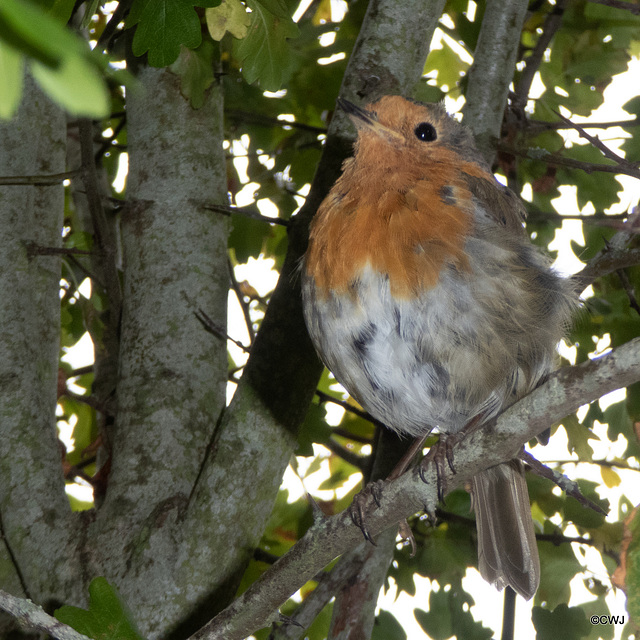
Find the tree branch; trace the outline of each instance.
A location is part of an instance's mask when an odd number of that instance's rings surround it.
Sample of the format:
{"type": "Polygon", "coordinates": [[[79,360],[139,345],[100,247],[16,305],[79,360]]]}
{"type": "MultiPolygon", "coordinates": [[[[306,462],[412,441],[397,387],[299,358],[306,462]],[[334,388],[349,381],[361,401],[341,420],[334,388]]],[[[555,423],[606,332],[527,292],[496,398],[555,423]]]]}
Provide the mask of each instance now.
{"type": "MultiPolygon", "coordinates": [[[[540,130],[544,131],[549,130],[558,130],[572,128],[572,125],[561,122],[549,122],[537,120],[527,120],[527,129],[530,134],[532,131],[540,130]]],[[[621,128],[640,126],[640,119],[635,118],[626,120],[606,122],[602,123],[595,123],[589,122],[584,124],[584,129],[604,129],[616,127],[623,127],[621,128]]]]}
{"type": "Polygon", "coordinates": [[[600,4],[614,8],[628,11],[636,15],[640,15],[640,4],[633,2],[629,2],[622,0],[589,0],[595,3],[600,4]]]}
{"type": "Polygon", "coordinates": [[[281,225],[285,227],[289,225],[289,221],[281,218],[273,218],[262,214],[256,209],[248,207],[235,207],[227,205],[214,203],[204,205],[204,209],[220,213],[229,217],[232,214],[236,214],[271,224],[281,225]]]}
{"type": "Polygon", "coordinates": [[[597,279],[620,269],[640,264],[640,248],[628,249],[627,245],[640,227],[640,215],[637,207],[629,216],[624,229],[615,234],[612,239],[608,241],[604,248],[595,256],[590,261],[581,271],[574,275],[572,279],[576,284],[576,290],[581,292],[597,279]]]}
{"type": "Polygon", "coordinates": [[[99,252],[103,253],[105,257],[102,263],[102,274],[104,278],[105,291],[110,307],[110,321],[115,326],[119,326],[122,303],[122,295],[119,276],[115,259],[117,250],[113,227],[108,223],[102,201],[96,168],[93,141],[93,123],[88,119],[80,119],[78,123],[82,169],[82,176],[92,222],[95,241],[99,252]]]}
{"type": "Polygon", "coordinates": [[[474,56],[474,61],[469,73],[469,79],[464,110],[464,121],[474,132],[478,146],[490,163],[495,153],[495,142],[499,137],[510,82],[512,81],[522,27],[528,5],[527,0],[513,0],[507,4],[500,0],[488,0],[474,56]]]}
{"type": "Polygon", "coordinates": [[[587,140],[594,146],[601,151],[604,156],[614,162],[619,166],[629,171],[636,172],[628,174],[640,179],[640,171],[638,168],[638,163],[630,163],[623,157],[617,154],[604,144],[597,136],[593,136],[587,133],[584,127],[573,122],[555,110],[556,115],[566,124],[570,126],[578,132],[581,137],[587,140]]]}
{"type": "Polygon", "coordinates": [[[29,600],[18,598],[0,589],[0,608],[16,619],[19,625],[28,630],[32,630],[44,632],[49,635],[58,640],[91,640],[91,639],[59,621],[55,618],[49,615],[39,606],[29,600]]]}
{"type": "MultiPolygon", "coordinates": [[[[534,437],[551,424],[560,420],[583,404],[592,402],[607,393],[640,380],[640,337],[597,359],[556,372],[541,386],[506,411],[493,423],[470,434],[454,448],[456,474],[447,467],[444,471],[446,486],[451,490],[461,485],[483,469],[515,457],[523,443],[534,437]]],[[[276,619],[278,609],[290,595],[302,586],[333,559],[361,542],[361,532],[353,524],[348,513],[343,512],[314,524],[297,544],[255,583],[225,610],[192,636],[190,640],[239,640],[276,619]]],[[[426,506],[432,511],[437,501],[437,484],[434,464],[425,469],[426,484],[422,482],[416,468],[384,487],[381,507],[369,514],[367,524],[372,534],[377,534],[426,506]]]]}
{"type": "Polygon", "coordinates": [[[538,69],[544,57],[544,53],[549,46],[556,32],[562,24],[564,9],[564,0],[560,0],[551,10],[546,17],[542,28],[542,32],[530,56],[526,59],[526,63],[519,80],[512,99],[512,107],[521,113],[526,105],[533,80],[538,69]]]}
{"type": "Polygon", "coordinates": [[[502,143],[497,143],[497,149],[504,152],[533,160],[541,161],[551,165],[562,166],[570,168],[583,170],[588,174],[595,172],[603,172],[629,175],[633,177],[640,178],[640,170],[632,166],[628,168],[615,164],[609,164],[591,163],[573,159],[538,148],[534,149],[515,147],[511,145],[502,143]]]}
{"type": "Polygon", "coordinates": [[[2,176],[0,178],[0,186],[4,185],[23,186],[45,186],[58,184],[64,181],[72,178],[80,174],[81,169],[45,175],[2,176]]]}

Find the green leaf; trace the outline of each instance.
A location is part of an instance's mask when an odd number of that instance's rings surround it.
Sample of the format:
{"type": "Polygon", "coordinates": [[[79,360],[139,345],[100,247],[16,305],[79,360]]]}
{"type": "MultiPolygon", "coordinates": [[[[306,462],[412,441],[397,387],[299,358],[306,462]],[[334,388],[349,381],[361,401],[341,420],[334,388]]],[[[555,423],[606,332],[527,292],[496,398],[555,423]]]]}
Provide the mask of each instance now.
{"type": "MultiPolygon", "coordinates": [[[[582,572],[583,568],[577,559],[570,545],[565,544],[558,546],[546,541],[538,541],[538,548],[540,557],[541,575],[540,586],[536,597],[540,600],[546,602],[549,607],[554,607],[568,601],[571,593],[570,582],[577,574],[582,572]]],[[[548,522],[544,532],[549,533],[548,528],[555,526],[548,522]]]]}
{"type": "Polygon", "coordinates": [[[284,19],[290,19],[290,15],[286,3],[282,0],[249,0],[249,6],[255,11],[254,3],[261,5],[268,11],[278,17],[284,19]]]}
{"type": "MultiPolygon", "coordinates": [[[[567,497],[564,512],[564,520],[573,522],[576,526],[589,529],[599,528],[605,522],[605,516],[581,504],[574,497],[567,497]]],[[[600,497],[596,491],[600,484],[579,478],[578,482],[581,493],[586,497],[597,504],[607,512],[609,509],[609,501],[600,497]]]]}
{"type": "MultiPolygon", "coordinates": [[[[61,53],[56,44],[60,38],[71,37],[57,21],[49,17],[39,8],[23,0],[4,0],[0,5],[0,39],[13,48],[52,67],[59,65],[61,61],[61,53]]],[[[74,48],[78,43],[74,41],[74,48]]]]}
{"type": "MultiPolygon", "coordinates": [[[[601,582],[595,580],[591,581],[585,581],[585,586],[593,593],[594,589],[599,592],[599,597],[595,600],[581,604],[576,607],[583,611],[587,620],[591,620],[591,616],[607,616],[613,613],[607,606],[604,598],[608,590],[601,582]],[[593,587],[591,589],[589,583],[592,583],[593,587]]],[[[586,637],[590,640],[612,640],[615,633],[615,624],[591,624],[590,634],[586,637]]]]}
{"type": "Polygon", "coordinates": [[[0,77],[2,80],[2,91],[0,91],[0,119],[7,119],[11,118],[19,106],[21,93],[22,93],[24,60],[23,55],[15,49],[0,40],[0,77]]]}
{"type": "Polygon", "coordinates": [[[261,220],[254,219],[241,214],[231,214],[232,225],[232,229],[229,236],[229,247],[233,248],[235,252],[235,256],[238,262],[243,263],[247,262],[250,257],[258,257],[262,251],[266,239],[272,232],[269,224],[261,220]]]}
{"type": "Polygon", "coordinates": [[[406,640],[407,636],[401,625],[395,617],[389,612],[382,609],[376,617],[374,626],[372,631],[371,640],[406,640]]]}
{"type": "Polygon", "coordinates": [[[450,590],[431,591],[430,595],[428,612],[418,609],[414,610],[415,618],[432,640],[446,640],[452,636],[469,640],[487,640],[493,636],[492,631],[474,620],[469,610],[469,606],[473,604],[471,597],[459,587],[452,586],[450,590]]]}
{"type": "Polygon", "coordinates": [[[313,443],[325,443],[330,439],[331,433],[331,429],[325,419],[326,412],[324,407],[315,403],[311,403],[298,434],[298,449],[295,455],[304,456],[313,456],[313,443]]]}
{"type": "Polygon", "coordinates": [[[132,46],[134,55],[141,56],[148,52],[148,63],[156,68],[171,65],[178,57],[181,45],[191,48],[197,48],[202,40],[200,19],[193,6],[211,7],[217,6],[221,0],[135,0],[127,21],[127,28],[138,23],[132,46]]]}
{"type": "Polygon", "coordinates": [[[419,527],[425,530],[425,535],[413,561],[416,567],[417,573],[438,581],[441,585],[451,581],[461,580],[469,566],[474,566],[477,560],[477,544],[472,537],[471,528],[465,524],[452,522],[447,523],[447,527],[428,528],[424,522],[419,522],[419,527]]]}
{"type": "Polygon", "coordinates": [[[72,114],[77,115],[85,115],[97,118],[103,117],[109,112],[109,98],[106,86],[97,68],[95,62],[91,60],[87,43],[64,27],[60,22],[25,0],[2,0],[0,7],[0,37],[12,47],[31,57],[31,68],[35,78],[50,97],[72,114]]]}
{"type": "Polygon", "coordinates": [[[433,50],[429,53],[423,73],[426,74],[437,70],[437,81],[440,86],[446,85],[451,89],[455,87],[460,80],[463,73],[468,69],[469,65],[461,60],[459,56],[451,49],[449,45],[445,41],[442,48],[433,50]]]}
{"type": "MultiPolygon", "coordinates": [[[[56,18],[60,23],[65,24],[69,21],[76,3],[75,0],[55,0],[50,10],[50,15],[56,18]]],[[[90,19],[93,15],[95,11],[95,6],[93,8],[86,12],[90,19]]],[[[96,0],[92,0],[95,4],[96,0]]]]}
{"type": "MultiPolygon", "coordinates": [[[[633,161],[640,161],[640,136],[632,135],[636,128],[630,128],[631,137],[627,138],[623,143],[621,147],[625,154],[626,159],[633,161]]],[[[636,96],[623,105],[623,109],[634,116],[638,119],[640,118],[640,96],[636,96]]]]}
{"type": "Polygon", "coordinates": [[[534,607],[532,613],[532,620],[537,632],[536,640],[556,640],[561,637],[564,640],[577,640],[587,637],[591,630],[589,623],[583,610],[576,607],[569,608],[566,604],[560,604],[552,611],[538,607],[534,607]]]}
{"type": "Polygon", "coordinates": [[[579,423],[578,419],[575,415],[571,415],[564,419],[562,424],[566,432],[568,440],[568,448],[571,453],[576,452],[581,460],[586,461],[591,461],[593,454],[593,450],[589,443],[590,439],[598,440],[598,437],[583,425],[579,423]]]}
{"type": "Polygon", "coordinates": [[[246,36],[251,21],[251,17],[247,12],[245,6],[238,0],[223,0],[218,7],[206,9],[205,15],[207,26],[210,34],[213,39],[217,41],[221,40],[227,32],[231,33],[235,38],[241,39],[246,36]]]}
{"type": "Polygon", "coordinates": [[[114,587],[110,585],[104,577],[95,577],[89,587],[89,611],[73,606],[64,606],[56,610],[54,615],[58,620],[95,640],[144,640],[137,631],[118,595],[114,587]]]}
{"type": "Polygon", "coordinates": [[[63,64],[55,70],[35,60],[31,62],[31,72],[43,90],[55,101],[73,115],[83,115],[95,118],[101,118],[107,115],[109,111],[109,96],[105,85],[96,67],[81,56],[69,56],[63,60],[63,64]]]}
{"type": "Polygon", "coordinates": [[[177,60],[170,66],[170,70],[181,78],[181,92],[184,97],[190,100],[191,106],[195,109],[201,108],[204,103],[206,90],[214,83],[213,62],[214,44],[207,38],[197,49],[190,49],[183,46],[177,60]]]}
{"type": "Polygon", "coordinates": [[[262,88],[271,91],[276,91],[281,87],[289,59],[289,52],[286,39],[298,37],[299,32],[298,27],[289,16],[283,17],[282,4],[273,0],[267,3],[250,0],[248,3],[252,11],[252,19],[248,34],[244,39],[234,41],[233,45],[235,57],[242,63],[242,72],[247,82],[252,83],[258,79],[262,88]],[[272,8],[279,6],[278,15],[270,11],[265,4],[272,8]]]}

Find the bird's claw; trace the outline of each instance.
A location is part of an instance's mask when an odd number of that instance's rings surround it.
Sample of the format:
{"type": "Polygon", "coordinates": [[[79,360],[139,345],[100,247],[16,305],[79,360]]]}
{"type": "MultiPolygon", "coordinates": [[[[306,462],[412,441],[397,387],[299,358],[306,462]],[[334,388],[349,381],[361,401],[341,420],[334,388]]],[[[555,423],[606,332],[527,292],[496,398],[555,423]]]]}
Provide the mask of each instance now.
{"type": "Polygon", "coordinates": [[[349,515],[356,526],[360,528],[365,539],[375,546],[376,544],[369,530],[366,522],[370,496],[377,506],[381,506],[382,489],[384,485],[384,480],[378,480],[370,483],[354,497],[353,501],[349,508],[349,515]]]}
{"type": "MultiPolygon", "coordinates": [[[[428,483],[426,475],[426,470],[431,463],[435,464],[438,501],[443,502],[447,486],[446,482],[445,463],[447,464],[452,473],[455,473],[453,454],[453,448],[463,437],[459,434],[454,434],[443,436],[442,433],[437,443],[433,445],[427,454],[420,463],[418,469],[419,475],[423,482],[428,483]]],[[[429,510],[425,509],[429,514],[431,518],[429,510]]]]}
{"type": "Polygon", "coordinates": [[[411,548],[410,557],[413,558],[416,554],[416,550],[417,550],[415,538],[407,520],[406,519],[400,522],[398,532],[403,542],[409,542],[411,548]]]}

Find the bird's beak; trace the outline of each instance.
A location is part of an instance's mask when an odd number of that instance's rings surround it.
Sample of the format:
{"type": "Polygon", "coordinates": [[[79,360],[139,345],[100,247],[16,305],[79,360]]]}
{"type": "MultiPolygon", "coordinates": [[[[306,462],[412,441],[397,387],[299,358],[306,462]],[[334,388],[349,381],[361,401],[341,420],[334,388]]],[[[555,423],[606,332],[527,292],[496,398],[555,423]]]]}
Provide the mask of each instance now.
{"type": "Polygon", "coordinates": [[[355,125],[358,130],[369,130],[381,136],[391,139],[403,140],[403,136],[399,133],[380,123],[375,112],[368,111],[343,98],[339,97],[337,100],[338,106],[348,115],[355,125]]]}

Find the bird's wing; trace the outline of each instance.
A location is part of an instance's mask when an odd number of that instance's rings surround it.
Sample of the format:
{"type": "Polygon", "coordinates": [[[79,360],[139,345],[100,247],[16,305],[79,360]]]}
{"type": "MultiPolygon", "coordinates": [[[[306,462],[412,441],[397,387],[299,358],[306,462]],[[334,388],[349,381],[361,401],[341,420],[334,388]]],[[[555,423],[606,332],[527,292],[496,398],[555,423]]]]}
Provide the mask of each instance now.
{"type": "Polygon", "coordinates": [[[473,196],[484,210],[500,225],[516,232],[524,233],[523,224],[526,217],[526,210],[521,200],[508,188],[498,183],[492,175],[486,173],[486,177],[467,173],[463,171],[464,180],[473,196]]]}

